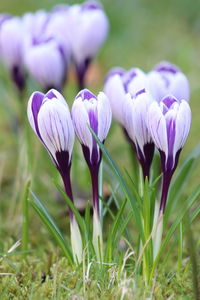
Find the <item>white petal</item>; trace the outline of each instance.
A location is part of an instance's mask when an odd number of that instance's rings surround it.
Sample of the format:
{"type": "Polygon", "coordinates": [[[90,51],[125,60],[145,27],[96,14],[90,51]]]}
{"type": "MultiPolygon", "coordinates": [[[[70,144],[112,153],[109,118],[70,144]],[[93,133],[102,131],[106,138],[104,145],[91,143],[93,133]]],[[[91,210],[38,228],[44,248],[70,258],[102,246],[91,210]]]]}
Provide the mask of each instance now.
{"type": "Polygon", "coordinates": [[[52,100],[54,101],[49,100],[44,103],[41,108],[38,115],[38,125],[42,139],[49,151],[56,161],[56,155],[55,157],[56,152],[64,151],[68,151],[70,157],[71,155],[74,142],[74,131],[71,118],[69,111],[65,105],[60,104],[58,100],[52,100]]]}
{"type": "Polygon", "coordinates": [[[166,156],[168,156],[168,145],[167,136],[166,125],[166,121],[157,102],[154,101],[150,106],[148,112],[148,117],[147,115],[148,121],[147,123],[150,131],[150,133],[152,138],[157,148],[165,152],[166,156]]]}
{"type": "Polygon", "coordinates": [[[104,91],[108,98],[110,102],[113,115],[115,119],[123,125],[124,125],[124,117],[122,111],[123,104],[124,100],[125,93],[124,88],[121,77],[117,74],[115,75],[110,77],[106,82],[104,87],[104,91]]]}
{"type": "Polygon", "coordinates": [[[85,145],[86,146],[92,151],[92,136],[90,131],[88,127],[89,125],[89,119],[88,114],[85,107],[84,103],[81,98],[77,98],[74,102],[72,108],[72,118],[74,126],[75,132],[81,144],[85,145]]]}
{"type": "Polygon", "coordinates": [[[171,81],[170,90],[171,94],[172,94],[180,101],[184,99],[184,100],[189,101],[190,93],[189,83],[187,78],[182,72],[178,72],[174,77],[173,81],[171,81]]]}
{"type": "Polygon", "coordinates": [[[106,138],[110,127],[112,118],[112,114],[110,104],[108,99],[104,93],[102,92],[100,92],[97,98],[98,98],[98,102],[97,100],[98,106],[98,137],[102,143],[106,138]]]}

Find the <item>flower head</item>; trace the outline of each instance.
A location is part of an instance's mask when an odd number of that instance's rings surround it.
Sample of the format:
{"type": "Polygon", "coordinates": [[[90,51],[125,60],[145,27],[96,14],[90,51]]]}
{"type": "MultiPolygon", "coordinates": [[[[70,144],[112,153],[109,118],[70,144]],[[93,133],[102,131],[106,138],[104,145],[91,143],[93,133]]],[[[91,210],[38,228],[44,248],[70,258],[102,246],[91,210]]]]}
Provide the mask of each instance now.
{"type": "Polygon", "coordinates": [[[90,131],[89,126],[93,130],[100,140],[102,142],[104,142],[108,133],[111,124],[111,120],[112,116],[111,111],[109,100],[103,92],[100,92],[97,97],[88,90],[84,89],[77,95],[72,108],[72,116],[75,132],[83,148],[84,155],[87,162],[89,166],[99,166],[101,158],[101,152],[91,132],[90,131]]]}
{"type": "Polygon", "coordinates": [[[68,58],[65,50],[62,43],[57,39],[53,37],[43,36],[44,37],[33,38],[28,42],[25,48],[24,55],[24,59],[26,67],[29,72],[32,76],[40,85],[46,92],[50,88],[54,88],[60,91],[64,84],[66,76],[68,64],[68,58]]]}
{"type": "Polygon", "coordinates": [[[74,131],[72,122],[68,106],[65,100],[60,93],[52,89],[48,93],[44,94],[39,92],[34,92],[31,96],[28,103],[28,108],[27,112],[29,121],[32,128],[43,144],[49,153],[53,161],[63,177],[70,167],[72,151],[74,142],[74,131]]]}
{"type": "Polygon", "coordinates": [[[76,67],[79,84],[80,89],[84,87],[84,79],[85,73],[91,61],[95,56],[107,37],[109,26],[108,19],[103,10],[99,2],[93,1],[87,1],[80,5],[78,4],[72,5],[69,9],[67,13],[67,23],[66,30],[71,47],[72,55],[76,67]]]}
{"type": "Polygon", "coordinates": [[[141,70],[137,68],[130,69],[129,71],[126,71],[120,68],[113,68],[115,69],[111,69],[106,78],[104,89],[105,94],[107,95],[110,101],[111,106],[113,115],[118,122],[124,127],[124,116],[123,109],[124,103],[126,100],[125,94],[129,93],[133,95],[134,95],[139,91],[145,88],[146,86],[146,74],[141,70]]]}
{"type": "Polygon", "coordinates": [[[189,83],[187,77],[182,73],[178,67],[174,65],[167,62],[162,62],[156,66],[155,69],[150,72],[149,71],[148,78],[149,90],[156,101],[161,102],[162,98],[168,95],[174,95],[179,101],[183,99],[189,101],[190,91],[189,87],[189,83]]]}
{"type": "Polygon", "coordinates": [[[164,211],[166,203],[169,186],[172,176],[176,168],[178,161],[180,153],[184,145],[189,133],[191,122],[191,111],[188,103],[184,100],[178,101],[175,97],[171,96],[167,96],[158,104],[157,102],[153,102],[150,107],[148,113],[148,126],[153,140],[160,153],[163,175],[163,187],[161,205],[160,209],[164,211]]]}
{"type": "Polygon", "coordinates": [[[1,59],[8,69],[10,73],[13,80],[19,89],[20,90],[24,89],[25,81],[23,67],[23,25],[22,20],[18,17],[7,17],[0,20],[2,21],[0,29],[0,49],[1,59]]]}
{"type": "Polygon", "coordinates": [[[143,171],[144,178],[149,177],[149,173],[151,164],[153,158],[154,150],[154,146],[149,130],[147,126],[147,114],[149,107],[153,100],[150,94],[144,89],[142,89],[133,96],[129,93],[126,95],[126,99],[124,102],[123,110],[124,120],[124,126],[129,137],[134,144],[136,149],[138,160],[140,161],[143,171]]]}

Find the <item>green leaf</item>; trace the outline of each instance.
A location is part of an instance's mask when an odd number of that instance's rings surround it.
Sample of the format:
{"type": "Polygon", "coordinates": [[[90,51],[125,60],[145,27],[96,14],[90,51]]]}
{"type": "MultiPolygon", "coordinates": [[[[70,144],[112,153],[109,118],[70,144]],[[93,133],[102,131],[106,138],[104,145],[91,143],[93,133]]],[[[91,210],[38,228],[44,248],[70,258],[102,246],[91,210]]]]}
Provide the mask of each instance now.
{"type": "Polygon", "coordinates": [[[136,224],[142,240],[144,241],[144,235],[142,223],[138,206],[124,179],[116,164],[111,157],[105,147],[101,142],[95,133],[90,127],[88,124],[89,129],[94,137],[100,148],[105,158],[109,164],[113,171],[125,195],[125,196],[129,201],[134,213],[134,218],[136,222],[136,224]]]}
{"type": "Polygon", "coordinates": [[[34,194],[32,190],[30,190],[31,196],[32,194],[33,199],[29,198],[28,200],[33,208],[40,217],[42,221],[45,225],[48,230],[52,235],[57,242],[66,257],[71,265],[73,265],[73,259],[72,254],[63,236],[52,217],[51,216],[44,205],[38,197],[34,194]]]}

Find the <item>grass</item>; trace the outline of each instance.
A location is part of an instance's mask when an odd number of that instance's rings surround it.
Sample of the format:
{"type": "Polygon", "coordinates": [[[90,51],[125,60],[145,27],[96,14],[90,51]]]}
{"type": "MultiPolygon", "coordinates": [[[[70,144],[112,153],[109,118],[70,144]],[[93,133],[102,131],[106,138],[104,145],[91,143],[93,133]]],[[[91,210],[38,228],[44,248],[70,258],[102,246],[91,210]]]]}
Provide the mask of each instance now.
{"type": "MultiPolygon", "coordinates": [[[[69,221],[65,214],[66,205],[61,196],[56,189],[52,179],[59,182],[59,177],[46,152],[29,129],[26,133],[22,132],[18,137],[11,128],[15,128],[15,122],[20,122],[21,112],[25,108],[19,106],[18,96],[15,89],[9,81],[2,67],[0,71],[1,78],[0,87],[0,133],[0,187],[1,191],[0,212],[0,299],[123,299],[144,299],[153,297],[157,299],[192,299],[194,295],[192,268],[189,264],[189,271],[185,273],[189,259],[190,230],[192,230],[195,246],[199,238],[199,215],[183,239],[183,258],[182,263],[177,273],[178,248],[177,243],[167,262],[160,265],[157,271],[157,276],[152,288],[145,287],[142,277],[133,275],[134,270],[132,257],[127,258],[127,266],[119,273],[119,267],[115,265],[102,267],[93,260],[83,268],[75,268],[70,265],[34,211],[29,208],[29,231],[28,252],[23,252],[22,247],[18,246],[12,253],[7,254],[9,250],[22,236],[22,208],[23,196],[26,183],[30,176],[29,167],[31,167],[31,187],[45,204],[69,243],[69,221]],[[28,134],[29,141],[32,146],[29,150],[31,161],[27,162],[25,158],[26,147],[24,135],[28,134]]],[[[199,31],[200,25],[198,15],[200,2],[186,0],[164,1],[130,0],[124,1],[116,0],[115,3],[104,0],[104,7],[110,19],[110,36],[90,70],[88,77],[88,87],[95,91],[101,90],[104,76],[111,66],[119,65],[126,68],[134,66],[142,67],[146,72],[161,60],[168,60],[180,66],[188,76],[191,84],[191,104],[193,115],[193,120],[191,132],[181,157],[183,163],[187,155],[197,144],[199,140],[199,85],[200,71],[199,52],[200,46],[199,31]]],[[[77,199],[91,199],[89,175],[79,147],[76,142],[76,152],[72,166],[73,188],[77,199]],[[77,172],[85,176],[76,176],[77,172]]],[[[123,138],[120,128],[114,123],[105,146],[122,171],[130,165],[129,149],[123,138]]],[[[40,1],[8,1],[0,2],[0,11],[6,11],[17,14],[21,14],[28,10],[34,10],[40,8],[50,9],[57,2],[52,0],[40,1]]],[[[185,185],[182,201],[187,198],[199,181],[200,165],[196,164],[193,174],[185,185]]],[[[70,82],[65,91],[70,106],[76,93],[73,74],[70,74],[70,82]]],[[[134,244],[135,229],[131,221],[128,226],[134,244]]],[[[104,221],[108,232],[111,225],[111,217],[106,217],[104,221]]],[[[169,225],[173,222],[177,212],[173,210],[169,216],[169,225]]],[[[35,89],[31,86],[23,100],[25,105],[30,93],[35,89]]],[[[121,261],[120,267],[124,265],[122,255],[118,254],[114,261],[121,261]]],[[[106,169],[105,180],[109,182],[110,177],[109,170],[106,169]]],[[[173,236],[171,246],[178,235],[178,230],[173,236]]],[[[111,191],[111,187],[108,185],[103,188],[111,191]]],[[[116,214],[115,207],[111,207],[112,213],[116,214]]],[[[131,172],[132,165],[127,170],[131,172]]],[[[196,254],[199,261],[199,251],[196,254]]],[[[187,225],[187,220],[182,222],[187,225]]]]}

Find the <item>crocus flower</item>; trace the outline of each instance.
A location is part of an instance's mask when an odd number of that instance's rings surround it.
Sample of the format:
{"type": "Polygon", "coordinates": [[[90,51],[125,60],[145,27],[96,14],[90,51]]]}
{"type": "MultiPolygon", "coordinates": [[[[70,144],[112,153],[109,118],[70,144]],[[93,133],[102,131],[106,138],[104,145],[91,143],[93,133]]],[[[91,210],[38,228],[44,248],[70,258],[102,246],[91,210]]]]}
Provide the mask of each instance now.
{"type": "Polygon", "coordinates": [[[141,70],[137,68],[133,68],[127,71],[121,68],[112,68],[107,75],[105,80],[104,91],[108,98],[109,98],[114,118],[124,127],[124,115],[123,110],[124,102],[126,99],[125,95],[129,92],[134,95],[139,91],[146,87],[146,74],[141,70]]]}
{"type": "Polygon", "coordinates": [[[179,101],[183,99],[184,99],[189,102],[190,92],[189,83],[187,77],[182,73],[178,67],[170,63],[166,62],[162,62],[156,66],[155,69],[150,72],[149,71],[148,78],[149,90],[156,101],[161,102],[162,98],[168,95],[174,95],[179,101]]]}
{"type": "MultiPolygon", "coordinates": [[[[38,92],[34,92],[29,99],[27,112],[29,121],[32,128],[47,150],[54,163],[61,175],[67,196],[73,201],[72,188],[71,190],[70,172],[72,151],[74,143],[74,130],[70,113],[68,106],[65,100],[59,92],[53,89],[45,94],[38,92]]],[[[82,242],[80,232],[76,220],[72,211],[70,210],[71,233],[71,237],[74,259],[80,262],[82,258],[82,242]]]]}
{"type": "Polygon", "coordinates": [[[50,88],[54,88],[61,91],[65,82],[68,66],[68,58],[63,46],[59,39],[52,37],[48,37],[44,36],[42,37],[27,39],[27,41],[24,52],[24,62],[26,67],[28,71],[34,79],[38,82],[45,92],[49,90],[50,88]]]}
{"type": "Polygon", "coordinates": [[[111,123],[111,117],[112,119],[110,104],[108,99],[102,91],[97,97],[88,90],[84,89],[78,93],[72,107],[72,118],[76,134],[82,146],[84,156],[89,168],[91,176],[93,192],[93,241],[97,256],[100,257],[98,240],[100,237],[100,241],[102,245],[102,235],[100,221],[99,201],[98,184],[98,176],[102,153],[95,139],[90,131],[89,125],[101,142],[104,143],[108,133],[111,123]]]}
{"type": "Polygon", "coordinates": [[[189,133],[191,122],[191,111],[188,103],[184,100],[179,101],[173,96],[167,96],[158,104],[155,100],[150,107],[148,113],[148,124],[151,135],[154,142],[160,153],[163,176],[162,191],[160,207],[160,213],[164,213],[165,208],[166,204],[169,187],[171,180],[173,174],[177,166],[180,153],[184,145],[189,133]]]}
{"type": "Polygon", "coordinates": [[[107,17],[104,12],[99,2],[93,1],[87,1],[81,5],[73,5],[69,8],[67,16],[67,24],[66,31],[68,35],[71,47],[73,59],[76,67],[79,86],[81,90],[84,86],[84,77],[87,69],[92,59],[96,56],[97,52],[104,42],[107,36],[109,26],[107,17]]]}
{"type": "Polygon", "coordinates": [[[138,159],[141,165],[143,172],[144,180],[147,176],[149,179],[150,167],[152,162],[154,151],[154,144],[151,137],[149,130],[147,126],[147,114],[149,107],[153,100],[150,94],[144,89],[142,89],[133,96],[129,93],[126,95],[126,99],[124,102],[123,112],[124,118],[124,125],[130,139],[134,143],[138,159]]]}
{"type": "Polygon", "coordinates": [[[23,68],[23,28],[21,19],[18,17],[11,17],[3,21],[0,28],[0,50],[1,58],[3,62],[8,69],[10,73],[13,80],[20,91],[24,90],[25,82],[25,78],[23,68]]]}

